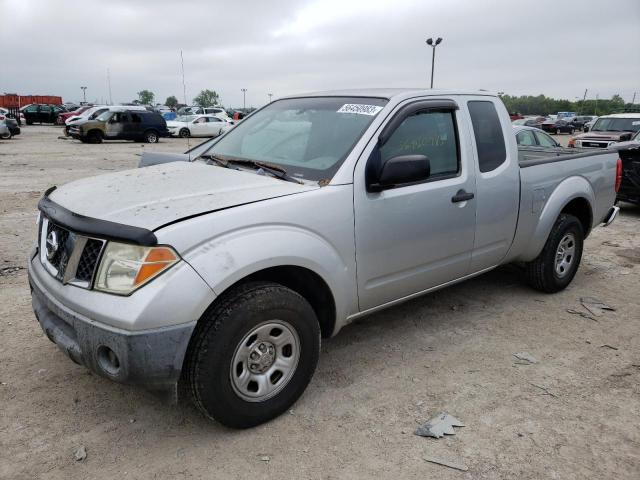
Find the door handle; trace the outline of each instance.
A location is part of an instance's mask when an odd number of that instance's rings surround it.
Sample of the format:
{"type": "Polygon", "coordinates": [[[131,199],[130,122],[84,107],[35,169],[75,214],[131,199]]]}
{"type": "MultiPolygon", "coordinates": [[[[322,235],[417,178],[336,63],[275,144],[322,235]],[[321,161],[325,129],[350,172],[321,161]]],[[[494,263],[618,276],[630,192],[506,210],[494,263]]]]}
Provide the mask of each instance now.
{"type": "Polygon", "coordinates": [[[456,203],[470,200],[474,198],[474,193],[466,192],[464,189],[460,189],[451,199],[452,203],[456,203]]]}

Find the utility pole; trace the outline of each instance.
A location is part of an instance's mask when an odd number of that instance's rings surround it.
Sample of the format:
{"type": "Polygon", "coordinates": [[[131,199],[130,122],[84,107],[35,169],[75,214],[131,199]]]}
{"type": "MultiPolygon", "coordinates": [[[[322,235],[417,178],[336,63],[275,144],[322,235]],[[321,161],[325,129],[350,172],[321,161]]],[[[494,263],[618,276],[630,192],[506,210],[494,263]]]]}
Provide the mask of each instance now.
{"type": "Polygon", "coordinates": [[[110,72],[108,67],[107,69],[107,78],[109,97],[109,104],[112,105],[113,105],[112,95],[110,77],[110,72]]]}
{"type": "MultiPolygon", "coordinates": [[[[272,93],[268,93],[269,101],[270,104],[272,102],[272,98],[273,94],[272,93]]],[[[635,96],[634,97],[635,99],[635,96]]]]}
{"type": "Polygon", "coordinates": [[[246,110],[246,93],[247,89],[246,88],[242,88],[241,90],[243,93],[243,110],[246,110]]]}
{"type": "Polygon", "coordinates": [[[636,93],[638,92],[634,92],[632,100],[632,102],[630,103],[635,104],[636,93]]]}
{"type": "Polygon", "coordinates": [[[87,88],[88,87],[84,86],[79,87],[82,89],[83,93],[83,103],[86,104],[86,92],[87,88]]]}
{"type": "Polygon", "coordinates": [[[588,90],[589,89],[585,89],[585,91],[583,97],[582,103],[580,108],[580,112],[578,113],[582,114],[584,109],[586,98],[588,90]]]}
{"type": "Polygon", "coordinates": [[[428,38],[426,41],[427,44],[432,47],[432,52],[431,85],[431,90],[433,87],[434,73],[435,55],[435,51],[437,46],[441,43],[443,39],[439,36],[434,42],[433,38],[428,38]]]}
{"type": "Polygon", "coordinates": [[[595,109],[595,116],[597,116],[597,106],[598,102],[599,94],[596,94],[595,109]]]}

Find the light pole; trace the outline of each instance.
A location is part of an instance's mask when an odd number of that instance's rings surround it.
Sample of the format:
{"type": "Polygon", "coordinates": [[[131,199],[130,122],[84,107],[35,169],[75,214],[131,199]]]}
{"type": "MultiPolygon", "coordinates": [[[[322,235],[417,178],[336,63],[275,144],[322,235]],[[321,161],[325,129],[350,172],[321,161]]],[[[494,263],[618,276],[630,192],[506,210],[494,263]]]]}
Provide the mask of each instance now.
{"type": "Polygon", "coordinates": [[[83,92],[83,96],[84,102],[82,102],[86,104],[86,91],[87,87],[85,86],[81,86],[80,88],[81,88],[83,92]]]}
{"type": "Polygon", "coordinates": [[[426,41],[427,44],[432,47],[432,59],[431,80],[431,87],[429,88],[433,88],[434,69],[435,57],[435,52],[436,46],[440,44],[441,43],[443,39],[439,36],[434,42],[433,38],[428,38],[426,41]]]}
{"type": "Polygon", "coordinates": [[[272,98],[273,94],[272,93],[268,93],[269,101],[270,104],[272,102],[272,98]]]}
{"type": "Polygon", "coordinates": [[[246,88],[242,88],[241,90],[243,93],[243,110],[246,110],[246,93],[247,89],[246,88]]]}

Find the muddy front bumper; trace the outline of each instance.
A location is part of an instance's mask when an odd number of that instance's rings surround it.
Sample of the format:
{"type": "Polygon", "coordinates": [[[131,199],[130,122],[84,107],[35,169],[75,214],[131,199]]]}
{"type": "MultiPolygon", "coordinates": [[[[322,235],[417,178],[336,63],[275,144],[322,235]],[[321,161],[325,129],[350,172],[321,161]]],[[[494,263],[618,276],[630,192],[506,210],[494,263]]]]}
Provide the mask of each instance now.
{"type": "Polygon", "coordinates": [[[85,366],[95,373],[121,383],[140,385],[147,389],[156,391],[171,402],[177,401],[178,391],[177,386],[189,340],[195,326],[195,322],[160,328],[133,332],[109,326],[91,319],[68,308],[47,292],[30,262],[29,271],[29,280],[32,296],[32,306],[37,319],[48,338],[54,343],[74,362],[85,366]]]}

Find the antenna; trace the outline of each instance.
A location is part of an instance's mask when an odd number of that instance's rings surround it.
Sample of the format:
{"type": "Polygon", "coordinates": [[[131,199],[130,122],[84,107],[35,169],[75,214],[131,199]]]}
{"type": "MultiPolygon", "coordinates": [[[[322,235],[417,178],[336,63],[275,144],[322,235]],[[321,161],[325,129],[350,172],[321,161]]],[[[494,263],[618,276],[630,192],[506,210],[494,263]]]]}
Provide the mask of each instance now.
{"type": "MultiPolygon", "coordinates": [[[[186,88],[184,69],[184,65],[183,52],[184,51],[180,50],[181,62],[182,77],[183,87],[183,95],[185,106],[187,105],[186,88]]],[[[190,143],[189,136],[186,137],[187,141],[187,149],[190,150],[190,143]]],[[[189,161],[191,161],[191,155],[189,152],[189,161]]]]}

